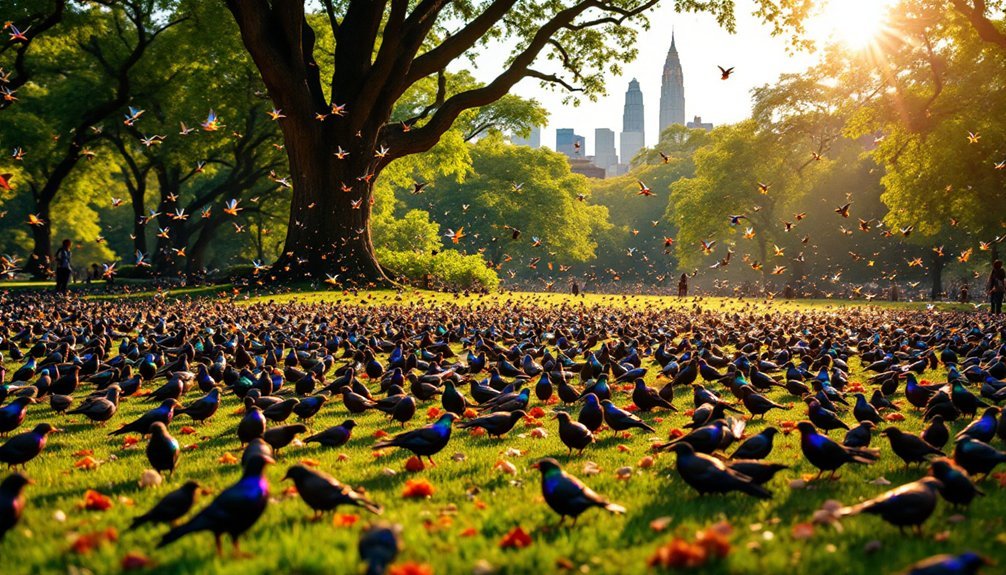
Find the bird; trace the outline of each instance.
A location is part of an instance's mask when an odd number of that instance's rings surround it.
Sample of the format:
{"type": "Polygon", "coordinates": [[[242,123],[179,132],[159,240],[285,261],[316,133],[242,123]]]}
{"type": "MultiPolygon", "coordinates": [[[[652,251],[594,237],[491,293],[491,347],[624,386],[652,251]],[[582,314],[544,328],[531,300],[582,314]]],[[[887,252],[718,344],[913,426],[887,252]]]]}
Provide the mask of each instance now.
{"type": "Polygon", "coordinates": [[[676,454],[676,468],[679,474],[686,483],[703,495],[707,493],[725,493],[738,491],[760,499],[769,499],[773,496],[767,489],[753,482],[751,478],[739,472],[732,470],[722,461],[705,454],[695,452],[689,443],[682,441],[669,446],[676,454]]]}
{"type": "Polygon", "coordinates": [[[352,488],[341,483],[327,474],[299,464],[289,467],[283,479],[293,481],[300,497],[315,513],[315,518],[319,517],[322,513],[333,510],[340,505],[353,505],[364,509],[376,515],[383,514],[383,508],[352,488]]]}
{"type": "Polygon", "coordinates": [[[658,407],[674,411],[678,411],[671,403],[660,396],[657,390],[648,387],[642,378],[635,379],[632,395],[633,402],[642,412],[649,412],[658,407]]]}
{"type": "Polygon", "coordinates": [[[828,409],[821,405],[820,401],[812,396],[805,399],[808,406],[808,416],[812,424],[817,428],[822,430],[826,435],[830,430],[837,429],[841,429],[850,430],[849,426],[841,420],[835,412],[828,409]]]}
{"type": "Polygon", "coordinates": [[[921,435],[923,440],[937,448],[942,449],[949,440],[950,436],[949,431],[944,423],[943,416],[937,415],[931,419],[929,426],[925,429],[921,435]]]}
{"type": "Polygon", "coordinates": [[[151,424],[149,430],[151,436],[146,448],[146,456],[153,469],[159,472],[168,472],[169,477],[172,475],[180,455],[180,444],[169,433],[164,423],[158,421],[151,424]]]}
{"type": "Polygon", "coordinates": [[[268,428],[260,437],[278,454],[279,450],[289,445],[295,439],[297,434],[304,433],[307,431],[307,427],[299,423],[268,428]]]}
{"type": "Polygon", "coordinates": [[[567,447],[569,456],[575,448],[581,455],[585,448],[594,442],[594,435],[586,426],[578,422],[573,421],[568,413],[561,411],[555,413],[554,418],[558,420],[558,427],[559,437],[563,444],[567,447]]]}
{"type": "Polygon", "coordinates": [[[509,432],[516,424],[516,423],[528,415],[522,410],[512,412],[500,411],[478,417],[458,424],[458,427],[463,429],[476,428],[483,428],[489,436],[499,438],[509,432]]]}
{"type": "Polygon", "coordinates": [[[244,401],[245,405],[245,413],[238,425],[237,430],[238,437],[242,446],[246,444],[251,440],[262,436],[266,429],[267,422],[260,408],[254,405],[254,400],[247,396],[244,401]]]}
{"type": "Polygon", "coordinates": [[[26,417],[27,406],[37,402],[31,397],[20,396],[16,398],[6,405],[0,407],[0,435],[5,435],[19,427],[26,417]]]}
{"type": "Polygon", "coordinates": [[[18,465],[24,466],[28,462],[40,455],[46,445],[49,433],[59,431],[58,429],[47,423],[40,423],[30,431],[13,436],[0,446],[0,463],[6,463],[9,468],[18,465]]]}
{"type": "Polygon", "coordinates": [[[19,473],[13,473],[6,477],[0,485],[0,543],[4,540],[6,533],[15,527],[22,515],[25,505],[25,498],[23,494],[24,487],[33,483],[30,479],[19,473]]]}
{"type": "Polygon", "coordinates": [[[819,433],[812,423],[808,421],[797,422],[797,428],[801,434],[801,451],[810,463],[819,469],[818,480],[825,471],[831,471],[830,478],[835,479],[835,472],[843,465],[847,463],[871,464],[879,458],[879,450],[864,448],[855,448],[844,446],[819,433]]]}
{"type": "Polygon", "coordinates": [[[869,447],[872,439],[872,430],[876,428],[876,424],[870,421],[861,421],[857,426],[847,431],[842,443],[844,447],[862,448],[869,447]]]}
{"type": "Polygon", "coordinates": [[[903,531],[905,527],[912,527],[921,535],[921,526],[932,514],[936,506],[941,482],[934,477],[925,477],[919,480],[898,487],[862,503],[839,509],[838,514],[843,517],[866,513],[880,516],[883,520],[897,527],[903,531]]]}
{"type": "Polygon", "coordinates": [[[254,525],[265,511],[269,500],[269,485],[264,473],[266,466],[274,462],[270,457],[256,456],[247,463],[238,482],[224,490],[206,507],[201,510],[189,521],[170,530],[160,541],[156,547],[161,548],[189,534],[204,531],[211,531],[215,537],[217,554],[222,555],[221,536],[227,533],[231,538],[235,550],[239,551],[239,537],[254,525]]]}
{"type": "Polygon", "coordinates": [[[198,482],[190,480],[177,489],[171,492],[163,498],[148,511],[142,515],[135,517],[128,529],[132,530],[148,523],[167,523],[173,525],[190,511],[195,502],[196,498],[201,486],[198,482]]]}
{"type": "Polygon", "coordinates": [[[617,407],[609,400],[605,399],[601,403],[604,421],[614,432],[623,431],[634,428],[641,429],[653,433],[655,429],[633,414],[617,407]]]}
{"type": "Polygon", "coordinates": [[[910,433],[904,432],[896,427],[891,426],[883,430],[881,434],[887,437],[895,454],[905,462],[906,467],[913,463],[922,463],[926,461],[928,457],[934,455],[941,456],[945,455],[942,451],[927,443],[920,437],[910,433]]]}
{"type": "Polygon", "coordinates": [[[956,443],[953,455],[954,462],[965,470],[970,475],[987,475],[997,465],[1006,461],[1006,453],[998,450],[986,443],[969,437],[965,437],[956,443]]]}
{"type": "Polygon", "coordinates": [[[69,414],[79,414],[83,415],[88,419],[99,424],[103,424],[113,417],[117,411],[120,392],[119,386],[114,385],[109,387],[104,396],[86,401],[76,408],[67,412],[69,414]]]}
{"type": "Polygon", "coordinates": [[[315,442],[320,444],[325,447],[335,448],[344,445],[350,440],[352,433],[352,429],[357,425],[355,420],[349,419],[338,425],[328,428],[321,432],[311,435],[304,439],[304,443],[310,443],[315,442]]]}
{"type": "Polygon", "coordinates": [[[939,554],[910,565],[901,575],[977,575],[983,566],[990,564],[989,560],[975,552],[966,552],[959,555],[939,554]]]}
{"type": "Polygon", "coordinates": [[[366,575],[385,575],[387,568],[396,558],[402,547],[400,535],[402,531],[402,526],[398,524],[376,523],[365,527],[360,536],[357,547],[360,557],[367,564],[366,575]]]}
{"type": "Polygon", "coordinates": [[[458,419],[458,415],[451,413],[444,413],[437,421],[430,425],[421,428],[396,435],[386,440],[375,443],[373,447],[377,449],[388,447],[400,447],[408,450],[420,458],[425,457],[435,466],[432,456],[440,452],[450,440],[453,422],[458,419]]]}
{"type": "Polygon", "coordinates": [[[142,435],[150,434],[151,426],[156,422],[162,423],[166,426],[172,421],[175,407],[180,405],[176,399],[165,399],[158,407],[147,412],[139,418],[110,433],[109,435],[120,435],[130,433],[138,433],[142,435]]]}
{"type": "Polygon", "coordinates": [[[203,422],[209,419],[215,414],[219,407],[220,403],[220,390],[217,388],[213,388],[204,396],[187,406],[175,410],[175,415],[186,415],[195,421],[203,422]]]}
{"type": "Polygon", "coordinates": [[[564,471],[556,460],[552,458],[544,458],[537,461],[534,465],[540,471],[542,480],[542,491],[545,501],[551,509],[560,515],[560,526],[567,516],[572,517],[574,526],[580,514],[591,508],[598,507],[615,514],[624,514],[627,510],[622,506],[611,502],[602,497],[584,484],[580,480],[564,471]]]}
{"type": "Polygon", "coordinates": [[[747,460],[758,460],[765,459],[772,451],[774,438],[778,433],[778,429],[774,427],[767,427],[759,433],[748,438],[730,455],[730,459],[747,460]]]}
{"type": "Polygon", "coordinates": [[[721,67],[723,66],[718,66],[719,70],[721,74],[721,80],[726,81],[730,78],[734,71],[734,67],[727,68],[721,67]]]}
{"type": "Polygon", "coordinates": [[[976,495],[985,495],[973,482],[964,469],[955,464],[950,458],[941,457],[930,460],[930,474],[941,482],[940,493],[947,502],[957,506],[968,506],[976,495]]]}

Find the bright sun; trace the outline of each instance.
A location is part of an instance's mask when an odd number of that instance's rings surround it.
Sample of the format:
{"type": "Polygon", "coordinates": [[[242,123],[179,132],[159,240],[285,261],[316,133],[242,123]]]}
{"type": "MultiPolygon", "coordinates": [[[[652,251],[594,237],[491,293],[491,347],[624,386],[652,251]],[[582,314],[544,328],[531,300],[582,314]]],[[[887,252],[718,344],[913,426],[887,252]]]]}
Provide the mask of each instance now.
{"type": "Polygon", "coordinates": [[[814,39],[820,42],[838,42],[853,50],[864,49],[873,43],[880,35],[887,23],[890,10],[897,0],[825,0],[808,26],[808,31],[814,39]]]}

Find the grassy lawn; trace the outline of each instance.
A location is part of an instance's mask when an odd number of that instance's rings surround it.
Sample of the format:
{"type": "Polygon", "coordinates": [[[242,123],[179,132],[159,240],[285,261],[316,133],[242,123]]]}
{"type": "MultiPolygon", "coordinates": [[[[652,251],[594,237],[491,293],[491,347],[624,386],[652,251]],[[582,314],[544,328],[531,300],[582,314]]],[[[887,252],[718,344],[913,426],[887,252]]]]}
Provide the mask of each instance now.
{"type": "MultiPolygon", "coordinates": [[[[93,573],[118,573],[127,552],[138,552],[153,561],[152,571],[167,573],[362,573],[355,544],[363,525],[372,519],[364,512],[344,507],[317,523],[297,496],[284,491],[292,483],[280,481],[288,465],[306,461],[346,483],[366,488],[368,495],[386,508],[383,519],[403,524],[405,548],[399,561],[428,564],[434,573],[472,573],[484,561],[501,573],[646,573],[648,558],[675,535],[691,539],[697,531],[724,520],[733,526],[731,553],[696,572],[762,575],[770,573],[892,574],[929,555],[975,550],[1006,563],[1006,499],[996,479],[986,480],[981,486],[988,494],[966,510],[955,510],[943,501],[926,525],[925,537],[906,536],[872,515],[843,519],[842,531],[818,525],[809,540],[794,538],[794,526],[809,522],[814,511],[831,498],[849,504],[920,477],[925,471],[904,466],[891,451],[885,438],[874,436],[874,446],[882,449],[881,461],[872,466],[844,466],[840,480],[791,489],[791,481],[817,472],[801,457],[798,434],[779,436],[770,461],[792,465],[766,486],[775,494],[769,502],[740,495],[700,497],[677,476],[673,455],[651,453],[651,445],[688,421],[691,396],[681,391],[675,401],[681,412],[642,416],[658,430],[615,436],[610,430],[580,456],[568,457],[550,417],[555,405],[542,405],[532,396],[531,407],[542,407],[546,413],[539,423],[548,436],[536,439],[531,432],[538,425],[521,423],[500,441],[457,430],[446,449],[436,458],[438,466],[415,473],[405,471],[409,452],[372,450],[376,433],[400,431],[379,412],[354,417],[359,424],[350,443],[339,450],[312,446],[289,446],[268,471],[274,499],[261,521],[241,541],[250,558],[215,557],[211,535],[196,534],[162,550],[153,549],[165,530],[161,525],[126,531],[132,517],[147,510],[170,490],[194,478],[216,493],[239,477],[239,465],[221,462],[228,453],[240,458],[234,429],[239,418],[239,400],[226,394],[221,408],[209,424],[193,425],[187,417],[177,417],[170,431],[185,448],[174,478],[156,489],[139,487],[138,480],[148,466],[141,443],[128,449],[121,438],[106,435],[154,405],[139,398],[126,398],[109,427],[96,427],[78,416],[56,417],[45,404],[30,407],[24,429],[46,420],[66,431],[52,436],[44,454],[27,465],[36,485],[27,487],[28,506],[22,523],[0,545],[5,573],[64,573],[75,566],[93,573]],[[574,526],[555,527],[558,517],[543,503],[538,471],[529,467],[538,457],[552,456],[596,491],[629,509],[623,517],[591,509],[574,526]],[[82,554],[70,549],[80,535],[117,529],[118,542],[101,544],[82,554]],[[403,499],[403,484],[410,479],[427,479],[436,491],[428,500],[403,499]],[[114,507],[103,512],[80,509],[86,489],[94,489],[113,498],[114,507]],[[532,536],[531,546],[504,550],[499,544],[506,533],[519,525],[532,536]],[[90,451],[99,465],[87,471],[74,466],[90,451]],[[655,531],[650,523],[659,518],[670,518],[665,531],[655,531]],[[627,465],[633,470],[626,481],[614,473],[627,465]],[[601,468],[592,476],[583,471],[587,461],[601,468]],[[500,461],[516,467],[515,475],[500,470],[500,461]],[[639,467],[646,456],[655,457],[653,467],[639,467]]],[[[702,300],[588,295],[585,299],[556,294],[509,294],[471,297],[391,290],[345,295],[340,291],[239,295],[239,302],[285,304],[343,301],[362,305],[506,305],[516,302],[585,307],[589,313],[597,304],[655,309],[687,308],[697,314],[719,312],[779,313],[772,320],[791,330],[800,328],[799,312],[839,313],[865,303],[832,301],[769,302],[705,297],[702,300]]],[[[770,396],[780,403],[795,403],[790,412],[771,411],[766,420],[749,422],[748,433],[805,417],[805,407],[796,398],[777,391],[770,396]]],[[[343,421],[350,416],[337,398],[307,425],[315,432],[343,421]]],[[[894,397],[904,406],[905,422],[899,428],[920,432],[924,424],[900,393],[894,397]]],[[[440,401],[422,403],[408,429],[427,423],[427,410],[440,401]]],[[[174,296],[218,295],[220,287],[168,292],[174,296]]],[[[868,383],[858,357],[852,359],[850,381],[868,383]]],[[[648,383],[660,387],[655,374],[660,369],[646,361],[648,383]]],[[[629,392],[618,391],[614,400],[621,407],[630,404],[629,392]]],[[[935,381],[946,380],[942,367],[921,377],[935,381]]],[[[896,304],[898,308],[924,308],[925,304],[896,304]]],[[[205,495],[195,507],[200,508],[210,500],[205,495]]],[[[197,397],[197,391],[184,398],[186,404],[197,397]]]]}

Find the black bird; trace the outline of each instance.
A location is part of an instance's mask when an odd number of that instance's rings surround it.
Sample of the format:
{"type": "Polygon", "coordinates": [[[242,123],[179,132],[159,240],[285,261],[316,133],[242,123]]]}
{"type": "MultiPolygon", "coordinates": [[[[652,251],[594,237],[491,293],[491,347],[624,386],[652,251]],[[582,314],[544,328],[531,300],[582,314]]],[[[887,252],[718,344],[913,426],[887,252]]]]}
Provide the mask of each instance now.
{"type": "Polygon", "coordinates": [[[315,518],[320,517],[322,513],[333,510],[340,505],[353,505],[367,510],[377,515],[383,514],[383,508],[349,486],[341,483],[327,474],[310,469],[302,465],[293,465],[287,471],[284,480],[292,479],[301,498],[315,513],[315,518]]]}
{"type": "Polygon", "coordinates": [[[780,471],[791,468],[790,466],[776,463],[768,463],[761,461],[753,460],[732,459],[724,463],[732,470],[750,478],[753,483],[762,485],[770,481],[780,471]]]}
{"type": "Polygon", "coordinates": [[[271,446],[274,451],[278,454],[279,450],[292,443],[297,434],[304,433],[307,431],[307,426],[297,423],[268,428],[262,435],[262,439],[271,446]]]}
{"type": "Polygon", "coordinates": [[[527,414],[522,410],[512,412],[502,411],[495,412],[459,423],[458,427],[463,429],[476,428],[483,428],[489,436],[499,438],[506,434],[515,426],[517,422],[524,418],[527,414]]]}
{"type": "Polygon", "coordinates": [[[245,397],[245,413],[238,425],[237,432],[238,437],[242,445],[243,445],[255,438],[261,437],[265,432],[267,423],[261,409],[254,405],[254,401],[250,398],[245,397]]]}
{"type": "Polygon", "coordinates": [[[68,412],[68,414],[81,414],[91,421],[103,424],[112,418],[117,411],[120,394],[120,388],[114,385],[105,390],[105,396],[87,400],[77,408],[68,412]]]}
{"type": "Polygon", "coordinates": [[[0,435],[5,435],[20,426],[26,416],[27,405],[37,402],[33,398],[21,396],[16,398],[6,405],[0,408],[0,435]]]}
{"type": "Polygon", "coordinates": [[[856,401],[853,410],[853,416],[858,421],[869,421],[878,425],[883,421],[876,407],[871,404],[862,393],[855,393],[856,401]]]}
{"type": "Polygon", "coordinates": [[[847,447],[862,448],[869,447],[872,440],[872,430],[876,428],[876,424],[871,421],[861,421],[858,425],[847,432],[843,440],[842,444],[847,447]]]}
{"type": "Polygon", "coordinates": [[[413,418],[417,409],[416,400],[412,395],[407,395],[397,402],[391,413],[392,419],[402,424],[402,427],[413,418]]]}
{"type": "Polygon", "coordinates": [[[913,434],[904,432],[895,427],[888,427],[880,433],[887,437],[895,454],[905,462],[906,467],[913,463],[921,463],[926,461],[928,457],[934,455],[941,456],[945,455],[942,451],[927,443],[920,437],[913,434]]]}
{"type": "Polygon", "coordinates": [[[746,409],[754,416],[763,416],[769,411],[773,409],[788,410],[789,408],[771,401],[768,397],[756,392],[751,386],[745,386],[741,388],[741,399],[746,409]]]}
{"type": "Polygon", "coordinates": [[[150,439],[146,448],[146,455],[153,469],[159,472],[168,472],[169,477],[172,475],[180,455],[180,448],[178,443],[168,432],[164,424],[160,422],[154,422],[150,427],[150,439]]]}
{"type": "Polygon", "coordinates": [[[824,471],[830,471],[832,480],[838,468],[847,463],[871,464],[879,458],[879,450],[874,449],[846,447],[818,433],[812,422],[802,421],[796,425],[801,434],[801,450],[808,461],[820,470],[816,478],[820,478],[824,471]]]}
{"type": "Polygon", "coordinates": [[[457,389],[453,382],[448,380],[445,383],[443,392],[441,396],[441,403],[444,410],[462,416],[469,405],[467,398],[457,389]]]}
{"type": "Polygon", "coordinates": [[[128,529],[135,529],[147,523],[163,523],[174,524],[190,511],[195,501],[200,485],[195,481],[188,481],[179,488],[171,492],[162,499],[152,508],[148,512],[133,519],[132,523],[128,529]]]}
{"type": "Polygon", "coordinates": [[[997,417],[1001,408],[992,406],[986,409],[982,416],[976,420],[972,422],[956,435],[956,441],[960,441],[963,437],[967,437],[988,443],[995,438],[998,425],[997,417]]]}
{"type": "Polygon", "coordinates": [[[349,419],[338,425],[329,428],[319,433],[310,436],[304,439],[304,443],[309,443],[316,442],[326,447],[336,448],[346,444],[351,437],[352,430],[356,425],[355,420],[349,419]]]}
{"type": "Polygon", "coordinates": [[[263,416],[271,421],[282,422],[289,418],[295,407],[301,401],[297,398],[290,398],[277,403],[273,404],[265,408],[262,412],[263,416]]]}
{"type": "Polygon", "coordinates": [[[595,432],[601,427],[604,422],[604,412],[596,395],[592,394],[587,394],[584,399],[584,404],[579,413],[577,421],[587,427],[591,432],[595,432]]]}
{"type": "Polygon", "coordinates": [[[958,466],[950,458],[942,457],[931,461],[929,473],[941,482],[940,493],[947,502],[957,506],[968,506],[976,495],[985,495],[971,480],[964,469],[958,466]]]}
{"type": "Polygon", "coordinates": [[[221,537],[224,533],[230,535],[235,549],[239,549],[238,538],[255,524],[267,507],[269,498],[269,484],[263,473],[266,466],[274,461],[270,458],[258,456],[248,462],[239,481],[222,492],[207,506],[186,523],[170,530],[159,542],[158,548],[163,547],[189,534],[201,531],[212,531],[215,537],[218,556],[222,552],[221,537]]]}
{"type": "Polygon", "coordinates": [[[736,449],[730,457],[731,459],[746,460],[760,460],[765,458],[772,452],[774,437],[778,434],[778,430],[774,427],[767,427],[759,433],[748,438],[736,449]]]}
{"type": "Polygon", "coordinates": [[[740,424],[731,419],[729,423],[723,419],[717,420],[706,426],[698,428],[683,436],[659,446],[659,449],[665,449],[678,442],[686,442],[698,453],[710,454],[719,449],[726,448],[741,432],[740,424]]]}
{"type": "Polygon", "coordinates": [[[942,449],[949,440],[950,435],[948,429],[945,424],[942,416],[936,414],[932,419],[929,425],[921,435],[922,439],[935,447],[942,449]]]}
{"type": "Polygon", "coordinates": [[[195,421],[203,422],[212,417],[218,410],[220,403],[220,392],[218,388],[213,388],[208,393],[191,404],[185,407],[175,410],[175,415],[186,415],[195,421]]]}
{"type": "Polygon", "coordinates": [[[1006,453],[1002,452],[983,442],[971,438],[965,437],[955,445],[953,456],[955,463],[964,468],[969,475],[987,475],[995,466],[1006,461],[1006,453]]]}
{"type": "Polygon", "coordinates": [[[560,525],[568,515],[573,518],[573,525],[583,512],[593,507],[599,507],[615,514],[623,514],[627,510],[620,505],[607,501],[576,478],[562,470],[558,462],[551,458],[545,458],[536,462],[534,466],[541,472],[543,497],[551,509],[560,515],[560,525]]]}
{"type": "Polygon", "coordinates": [[[46,446],[48,434],[59,430],[47,423],[40,423],[31,431],[15,435],[0,446],[0,463],[4,463],[11,467],[18,465],[24,465],[39,455],[46,446]]]}
{"type": "Polygon", "coordinates": [[[643,379],[639,378],[634,381],[634,388],[632,394],[633,403],[643,412],[648,412],[658,407],[674,411],[678,411],[671,403],[660,396],[657,390],[648,387],[643,379]]]}
{"type": "Polygon", "coordinates": [[[991,563],[982,556],[972,552],[967,552],[960,555],[953,555],[943,554],[934,556],[918,562],[909,567],[902,575],[978,575],[980,568],[991,563]]]}
{"type": "Polygon", "coordinates": [[[150,433],[151,426],[156,422],[160,422],[167,426],[172,421],[174,414],[174,409],[180,404],[174,399],[166,399],[157,407],[147,412],[139,418],[115,431],[112,432],[108,435],[120,435],[128,433],[138,433],[141,435],[146,435],[150,433]]]}
{"type": "Polygon", "coordinates": [[[270,444],[266,442],[263,438],[259,437],[250,440],[242,452],[240,464],[243,468],[254,458],[258,456],[273,458],[273,449],[270,444]]]}
{"type": "Polygon", "coordinates": [[[315,395],[303,398],[293,408],[293,413],[301,420],[308,420],[315,416],[321,409],[327,401],[327,396],[323,395],[315,395]]]}
{"type": "Polygon", "coordinates": [[[615,432],[622,431],[634,428],[638,428],[653,433],[655,429],[633,414],[617,407],[609,400],[605,399],[601,403],[603,410],[604,423],[615,432]]]}
{"type": "Polygon", "coordinates": [[[435,466],[431,457],[444,448],[450,440],[453,422],[459,418],[456,414],[445,413],[433,424],[414,430],[402,433],[375,444],[373,448],[378,449],[388,447],[400,447],[410,451],[420,458],[425,457],[435,466]]]}
{"type": "Polygon", "coordinates": [[[64,414],[69,409],[73,402],[73,397],[66,395],[54,394],[49,397],[49,404],[52,411],[58,414],[64,414]]]}
{"type": "Polygon", "coordinates": [[[20,519],[25,505],[25,498],[22,492],[25,486],[34,483],[21,473],[13,473],[4,479],[0,486],[0,543],[4,539],[7,532],[14,528],[20,519]]]}
{"type": "Polygon", "coordinates": [[[568,413],[559,411],[555,414],[555,418],[558,419],[558,431],[561,442],[569,449],[568,456],[575,448],[581,455],[585,448],[594,442],[594,437],[592,432],[584,425],[580,423],[572,421],[568,413]]]}
{"type": "Polygon", "coordinates": [[[850,430],[849,426],[839,419],[838,415],[834,412],[823,407],[817,399],[813,398],[807,398],[806,401],[808,405],[808,415],[811,423],[816,427],[824,431],[826,435],[831,429],[841,429],[850,430]]]}
{"type": "Polygon", "coordinates": [[[864,513],[878,515],[885,521],[897,527],[902,530],[906,527],[913,527],[921,535],[921,526],[932,514],[937,504],[940,481],[934,477],[926,477],[917,481],[903,485],[865,502],[852,506],[840,509],[838,513],[842,516],[849,516],[864,513]]]}
{"type": "Polygon", "coordinates": [[[361,534],[358,544],[358,551],[362,560],[367,563],[366,575],[384,575],[389,565],[394,561],[402,547],[400,539],[401,526],[397,524],[376,523],[366,527],[361,534]]]}
{"type": "Polygon", "coordinates": [[[669,446],[677,455],[676,468],[683,480],[702,495],[709,493],[726,493],[734,491],[739,491],[761,499],[768,499],[772,497],[771,493],[763,487],[754,483],[751,478],[737,471],[731,470],[723,461],[702,453],[696,453],[688,442],[679,442],[669,446]]]}

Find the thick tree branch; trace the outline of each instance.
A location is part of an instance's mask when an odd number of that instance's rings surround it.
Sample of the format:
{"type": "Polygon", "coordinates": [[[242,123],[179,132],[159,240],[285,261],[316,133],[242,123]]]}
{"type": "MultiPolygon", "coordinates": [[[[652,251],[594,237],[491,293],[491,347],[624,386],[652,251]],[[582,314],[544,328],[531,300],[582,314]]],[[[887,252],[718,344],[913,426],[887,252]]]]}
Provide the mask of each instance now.
{"type": "Polygon", "coordinates": [[[988,16],[988,9],[985,0],[951,0],[951,3],[957,11],[965,17],[976,31],[981,39],[985,41],[996,45],[1006,50],[1006,35],[988,16]]]}

